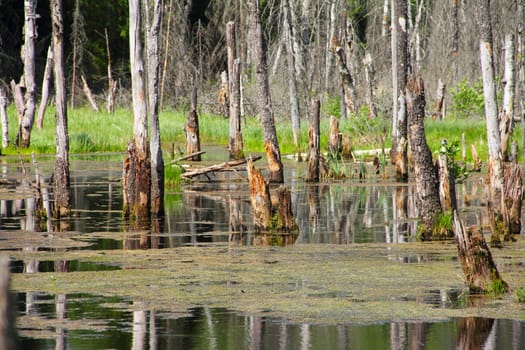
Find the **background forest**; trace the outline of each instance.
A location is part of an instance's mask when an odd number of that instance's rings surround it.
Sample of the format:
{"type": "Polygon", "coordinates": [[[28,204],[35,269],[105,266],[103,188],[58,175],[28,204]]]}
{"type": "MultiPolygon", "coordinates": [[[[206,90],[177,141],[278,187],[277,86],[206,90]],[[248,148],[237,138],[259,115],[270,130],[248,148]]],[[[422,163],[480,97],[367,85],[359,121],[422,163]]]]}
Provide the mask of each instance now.
{"type": "MultiPolygon", "coordinates": [[[[306,118],[310,96],[317,94],[323,96],[324,114],[339,114],[341,81],[333,48],[334,38],[343,43],[348,68],[354,80],[358,107],[371,102],[379,115],[390,118],[392,108],[391,93],[391,49],[389,0],[305,0],[297,1],[261,0],[263,29],[267,44],[270,81],[276,118],[288,118],[290,111],[288,88],[290,77],[287,64],[288,51],[293,53],[301,118],[306,118]],[[290,13],[285,17],[287,5],[290,13]]],[[[241,58],[244,114],[256,114],[251,102],[255,97],[251,43],[248,39],[247,6],[245,0],[163,0],[164,15],[161,26],[160,71],[161,108],[178,109],[187,107],[193,80],[199,90],[199,108],[211,113],[222,113],[218,99],[221,72],[226,70],[226,23],[232,19],[238,23],[238,42],[241,58]]],[[[439,79],[446,85],[447,114],[452,113],[459,117],[482,115],[482,105],[479,63],[479,41],[473,6],[464,0],[441,1],[423,0],[409,0],[409,49],[412,67],[420,69],[427,88],[427,101],[435,99],[439,79]]],[[[73,105],[85,104],[81,79],[82,74],[101,104],[108,90],[106,30],[113,77],[121,84],[116,103],[122,107],[130,106],[130,87],[128,25],[128,3],[124,0],[66,0],[64,4],[66,75],[69,102],[73,105]]],[[[23,0],[1,0],[0,5],[0,79],[3,84],[19,80],[24,68],[20,55],[24,37],[23,32],[24,18],[23,0]]],[[[503,39],[506,34],[521,34],[522,18],[519,1],[508,0],[492,2],[491,14],[493,23],[496,75],[503,77],[503,39]]],[[[37,1],[36,82],[42,81],[51,29],[48,1],[37,1]]],[[[516,52],[522,53],[522,43],[518,41],[516,52]]]]}

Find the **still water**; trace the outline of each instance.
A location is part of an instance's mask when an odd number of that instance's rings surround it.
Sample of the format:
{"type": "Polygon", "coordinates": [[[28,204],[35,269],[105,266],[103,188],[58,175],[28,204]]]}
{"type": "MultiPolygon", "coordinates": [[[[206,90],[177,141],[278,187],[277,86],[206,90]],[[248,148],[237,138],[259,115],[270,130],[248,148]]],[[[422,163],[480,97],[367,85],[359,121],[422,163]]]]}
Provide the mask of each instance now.
{"type": "MultiPolygon", "coordinates": [[[[140,239],[113,238],[112,234],[128,230],[121,216],[122,201],[120,180],[122,155],[109,155],[102,157],[76,157],[72,162],[73,217],[67,224],[67,230],[77,232],[76,239],[86,245],[70,249],[156,249],[186,246],[278,244],[334,244],[343,245],[376,242],[401,243],[415,241],[417,209],[411,185],[385,182],[370,171],[366,181],[351,177],[354,169],[348,169],[349,178],[343,181],[310,185],[301,180],[302,168],[291,165],[286,166],[286,185],[292,193],[293,210],[299,229],[299,236],[289,239],[267,242],[254,234],[247,182],[238,172],[225,172],[197,179],[176,189],[168,189],[165,197],[166,217],[140,239]],[[232,232],[231,219],[233,215],[241,218],[243,230],[232,232]]],[[[292,323],[285,319],[268,318],[263,315],[244,315],[231,310],[203,306],[175,313],[147,309],[139,302],[89,294],[55,295],[33,292],[16,294],[18,314],[24,325],[19,331],[23,349],[329,349],[525,349],[525,323],[509,319],[458,318],[429,322],[402,320],[377,324],[354,324],[350,319],[347,324],[329,325],[310,323],[292,323]]],[[[3,163],[2,178],[18,180],[7,185],[12,196],[4,195],[0,201],[0,237],[6,241],[13,232],[40,234],[53,231],[53,222],[37,224],[31,212],[33,198],[18,164],[3,163]]],[[[12,273],[28,273],[119,269],[115,266],[69,261],[66,269],[53,261],[33,261],[12,262],[12,273]]],[[[475,176],[457,188],[459,204],[466,222],[477,220],[482,209],[480,198],[482,189],[480,177],[475,176]]],[[[52,162],[42,162],[38,165],[45,183],[52,171],[52,162]]],[[[28,245],[20,247],[14,248],[35,251],[53,247],[28,245]]],[[[453,307],[438,297],[432,302],[437,307],[453,307]]]]}

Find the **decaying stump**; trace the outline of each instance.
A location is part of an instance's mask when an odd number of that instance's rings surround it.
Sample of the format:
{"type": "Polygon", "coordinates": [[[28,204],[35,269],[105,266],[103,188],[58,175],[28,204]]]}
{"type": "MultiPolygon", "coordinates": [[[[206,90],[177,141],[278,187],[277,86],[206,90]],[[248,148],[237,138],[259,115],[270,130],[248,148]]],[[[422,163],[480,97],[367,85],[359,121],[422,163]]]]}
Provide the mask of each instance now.
{"type": "Polygon", "coordinates": [[[297,225],[295,221],[291,207],[292,207],[291,192],[282,184],[277,190],[278,201],[279,205],[278,210],[278,217],[277,228],[283,231],[288,232],[297,230],[297,225]]]}
{"type": "Polygon", "coordinates": [[[150,217],[151,175],[151,166],[149,154],[140,150],[133,140],[127,146],[123,172],[123,209],[125,216],[141,220],[150,217]]]}
{"type": "Polygon", "coordinates": [[[330,119],[329,142],[329,151],[332,156],[340,159],[342,148],[342,135],[339,129],[339,120],[335,116],[331,116],[330,119]]]}
{"type": "Polygon", "coordinates": [[[471,292],[476,293],[482,293],[491,290],[500,289],[506,292],[509,290],[507,283],[502,279],[494,262],[491,253],[480,228],[476,226],[465,229],[457,213],[458,212],[454,212],[454,227],[458,252],[458,256],[461,266],[466,277],[466,282],[471,292]]]}
{"type": "Polygon", "coordinates": [[[452,169],[450,169],[447,156],[443,154],[439,154],[437,163],[439,179],[439,195],[442,211],[452,213],[452,212],[457,209],[457,204],[455,186],[455,180],[454,175],[452,169]]]}
{"type": "Polygon", "coordinates": [[[320,147],[320,122],[319,118],[320,114],[320,102],[318,98],[312,99],[311,110],[311,115],[309,131],[308,135],[309,139],[309,151],[308,160],[307,171],[305,179],[308,182],[318,182],[319,180],[320,147]]]}
{"type": "Polygon", "coordinates": [[[523,193],[523,183],[521,167],[520,165],[513,163],[508,163],[505,167],[505,180],[504,199],[508,217],[509,229],[508,235],[504,236],[504,240],[510,240],[513,234],[520,234],[521,230],[521,213],[523,193]]]}
{"type": "Polygon", "coordinates": [[[272,217],[272,207],[269,187],[269,183],[265,180],[260,171],[254,167],[253,163],[250,158],[247,165],[251,203],[255,227],[257,231],[266,230],[271,227],[272,217]]]}
{"type": "MultiPolygon", "coordinates": [[[[189,112],[186,124],[185,123],[186,141],[186,154],[191,154],[200,152],[200,140],[199,129],[198,116],[196,110],[193,109],[189,112]]],[[[200,154],[197,154],[190,159],[197,162],[201,160],[200,154]]]]}

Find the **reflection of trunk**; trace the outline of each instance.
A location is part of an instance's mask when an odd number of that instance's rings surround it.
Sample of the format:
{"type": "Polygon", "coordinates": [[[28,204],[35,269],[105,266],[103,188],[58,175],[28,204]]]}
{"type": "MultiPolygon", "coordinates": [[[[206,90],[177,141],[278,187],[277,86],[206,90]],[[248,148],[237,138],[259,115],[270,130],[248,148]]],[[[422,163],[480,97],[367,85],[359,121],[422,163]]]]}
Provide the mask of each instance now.
{"type": "MultiPolygon", "coordinates": [[[[59,324],[65,323],[67,321],[66,308],[66,304],[67,298],[65,294],[58,294],[56,297],[56,304],[55,308],[56,314],[56,318],[59,324]]],[[[66,349],[66,333],[65,329],[61,327],[56,327],[56,343],[55,350],[62,350],[66,349]]]]}
{"type": "Polygon", "coordinates": [[[320,207],[319,190],[319,185],[312,185],[307,187],[307,191],[308,211],[309,218],[312,229],[312,233],[315,234],[319,226],[319,220],[321,213],[320,207]]]}
{"type": "Polygon", "coordinates": [[[266,56],[266,48],[263,37],[259,11],[259,0],[250,0],[248,3],[250,18],[250,29],[255,48],[254,57],[256,61],[255,68],[255,76],[258,94],[258,106],[264,135],[265,149],[268,160],[268,167],[270,174],[270,181],[281,183],[284,181],[283,170],[275,125],[268,78],[268,72],[266,56]]]}
{"type": "Polygon", "coordinates": [[[261,317],[255,316],[249,316],[249,350],[257,350],[262,349],[262,322],[261,317]]]}
{"type": "MultiPolygon", "coordinates": [[[[426,322],[418,322],[414,324],[413,325],[413,330],[411,336],[409,349],[414,350],[425,349],[426,334],[427,330],[428,327],[426,322]]],[[[462,348],[465,349],[469,349],[467,348],[462,348]]]]}
{"type": "Polygon", "coordinates": [[[134,302],[133,321],[132,345],[131,350],[141,350],[145,349],[145,345],[146,345],[145,341],[147,329],[147,318],[146,311],[143,310],[144,306],[142,302],[134,302]]]}
{"type": "Polygon", "coordinates": [[[459,319],[459,333],[457,349],[480,349],[484,348],[485,343],[493,327],[494,319],[491,319],[479,317],[467,317],[459,319]]]}
{"type": "Polygon", "coordinates": [[[319,118],[320,114],[320,102],[318,98],[312,99],[310,118],[311,118],[309,132],[308,134],[309,138],[309,151],[307,173],[305,179],[308,182],[319,182],[319,173],[320,151],[320,122],[319,118]]]}
{"type": "Polygon", "coordinates": [[[228,58],[228,78],[229,111],[230,123],[229,146],[229,151],[230,159],[240,159],[244,157],[243,150],[243,142],[241,128],[241,110],[240,87],[240,60],[239,60],[236,48],[236,29],[235,22],[231,21],[227,25],[227,36],[228,58]]]}
{"type": "Polygon", "coordinates": [[[502,279],[494,262],[490,251],[487,245],[480,228],[475,226],[466,229],[458,216],[457,211],[454,214],[454,226],[458,251],[458,255],[461,266],[466,277],[467,284],[471,292],[478,293],[484,292],[490,290],[497,292],[508,291],[508,285],[502,279]]]}
{"type": "Polygon", "coordinates": [[[243,237],[246,231],[246,227],[243,223],[241,207],[241,201],[239,197],[233,198],[230,195],[229,200],[229,219],[230,237],[230,241],[240,241],[243,237]]]}
{"type": "Polygon", "coordinates": [[[62,4],[61,0],[52,0],[51,5],[53,24],[53,44],[55,57],[54,62],[55,99],[56,109],[56,155],[54,173],[55,188],[54,193],[55,202],[54,217],[68,216],[70,212],[70,183],[69,160],[69,144],[67,122],[67,114],[65,80],[63,69],[64,65],[63,52],[63,33],[62,4]]]}
{"type": "Polygon", "coordinates": [[[426,103],[425,98],[423,81],[419,75],[413,75],[407,85],[407,103],[410,146],[412,151],[416,186],[416,190],[418,197],[418,201],[419,213],[422,220],[421,231],[422,239],[431,239],[433,234],[433,227],[438,215],[442,212],[439,197],[439,185],[437,175],[437,170],[433,163],[432,154],[427,144],[426,139],[424,125],[425,109],[426,103]]]}
{"type": "Polygon", "coordinates": [[[0,256],[0,349],[13,350],[18,348],[16,341],[16,319],[14,307],[15,303],[9,291],[10,285],[9,260],[8,256],[0,256]]]}

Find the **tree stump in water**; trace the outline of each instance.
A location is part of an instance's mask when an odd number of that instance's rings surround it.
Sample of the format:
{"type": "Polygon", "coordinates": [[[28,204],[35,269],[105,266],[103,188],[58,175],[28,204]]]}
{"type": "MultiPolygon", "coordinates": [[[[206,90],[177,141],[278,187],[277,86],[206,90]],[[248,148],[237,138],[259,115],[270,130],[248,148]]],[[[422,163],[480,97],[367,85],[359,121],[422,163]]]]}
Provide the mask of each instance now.
{"type": "Polygon", "coordinates": [[[289,190],[283,185],[280,185],[277,191],[279,207],[278,208],[278,223],[277,228],[283,231],[289,232],[297,230],[297,225],[294,219],[291,207],[292,207],[291,194],[289,190]]]}
{"type": "Polygon", "coordinates": [[[448,157],[443,154],[438,155],[438,159],[437,166],[438,164],[439,187],[439,194],[441,206],[444,212],[452,212],[457,209],[457,203],[455,187],[455,182],[454,175],[449,166],[448,161],[448,157]]]}
{"type": "Polygon", "coordinates": [[[124,162],[123,177],[123,183],[122,183],[124,195],[123,196],[124,212],[125,216],[141,220],[146,219],[150,217],[150,206],[151,168],[149,154],[139,151],[134,141],[129,143],[126,152],[126,158],[124,162]]]}
{"type": "Polygon", "coordinates": [[[466,230],[457,213],[458,212],[454,212],[454,227],[458,252],[459,261],[465,275],[467,284],[471,292],[476,293],[482,293],[490,290],[507,292],[509,288],[507,284],[501,277],[494,262],[488,246],[479,227],[471,227],[466,230]]]}
{"type": "MultiPolygon", "coordinates": [[[[200,141],[199,129],[198,116],[196,110],[192,109],[189,113],[185,127],[186,137],[186,154],[200,153],[200,141]]],[[[196,161],[202,160],[200,154],[191,157],[191,160],[196,161]]]]}
{"type": "Polygon", "coordinates": [[[520,234],[521,228],[521,213],[523,193],[523,183],[520,165],[513,163],[508,163],[505,167],[505,183],[504,198],[507,211],[509,227],[509,232],[503,239],[507,241],[511,239],[513,234],[520,234]]]}
{"type": "Polygon", "coordinates": [[[251,159],[250,158],[247,165],[248,177],[249,181],[250,197],[254,219],[255,228],[258,232],[269,229],[271,227],[272,215],[272,207],[268,182],[264,178],[259,170],[255,168],[251,159]]]}

